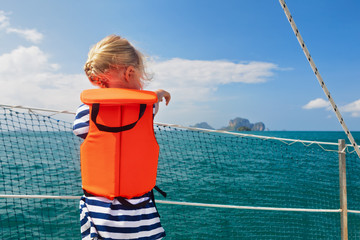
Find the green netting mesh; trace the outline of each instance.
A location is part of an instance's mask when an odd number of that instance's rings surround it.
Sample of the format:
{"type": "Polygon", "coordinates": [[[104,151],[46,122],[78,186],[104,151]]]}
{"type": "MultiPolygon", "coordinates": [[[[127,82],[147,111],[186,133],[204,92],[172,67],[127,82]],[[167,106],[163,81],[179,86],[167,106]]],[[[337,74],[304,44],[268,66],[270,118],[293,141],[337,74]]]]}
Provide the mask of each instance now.
{"type": "MultiPolygon", "coordinates": [[[[183,128],[155,125],[156,137],[160,146],[160,152],[157,185],[169,195],[165,200],[160,194],[156,194],[157,199],[161,200],[245,206],[282,208],[329,209],[334,210],[339,209],[339,174],[337,146],[328,145],[325,147],[336,151],[325,151],[317,145],[305,146],[301,143],[288,144],[280,141],[187,130],[183,128]]],[[[72,124],[30,112],[22,112],[0,107],[0,195],[25,195],[80,196],[82,191],[79,158],[79,147],[82,140],[72,134],[72,124]]],[[[160,204],[158,206],[163,226],[167,233],[166,239],[340,239],[340,212],[305,212],[229,209],[160,204]]],[[[0,197],[0,239],[80,239],[80,230],[78,206],[78,199],[54,199],[10,198],[0,197]]],[[[350,210],[360,210],[360,162],[355,153],[347,153],[348,201],[350,210]]],[[[360,214],[349,212],[349,239],[360,239],[360,214]]]]}

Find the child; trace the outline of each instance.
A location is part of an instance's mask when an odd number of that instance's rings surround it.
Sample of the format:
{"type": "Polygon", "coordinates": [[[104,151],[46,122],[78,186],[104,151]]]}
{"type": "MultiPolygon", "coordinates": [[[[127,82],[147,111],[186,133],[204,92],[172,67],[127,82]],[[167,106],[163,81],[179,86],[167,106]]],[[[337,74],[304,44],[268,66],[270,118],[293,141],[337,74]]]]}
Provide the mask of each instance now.
{"type": "MultiPolygon", "coordinates": [[[[142,205],[138,203],[149,201],[146,205],[131,209],[122,203],[116,198],[112,200],[104,197],[89,195],[83,196],[80,201],[80,211],[81,231],[82,239],[161,239],[165,236],[165,232],[161,225],[158,213],[151,196],[151,191],[142,196],[129,199],[126,200],[131,204],[142,205]]],[[[144,81],[148,79],[144,69],[143,60],[143,56],[125,39],[115,35],[110,35],[99,42],[90,50],[87,61],[84,68],[85,72],[91,83],[102,88],[116,88],[142,90],[144,85],[144,81]]],[[[75,135],[85,139],[89,130],[89,106],[83,104],[78,108],[73,128],[75,135]]],[[[162,89],[155,91],[158,101],[165,99],[167,106],[171,98],[168,92],[162,89]]],[[[155,103],[153,109],[155,115],[158,109],[158,103],[155,103]]]]}

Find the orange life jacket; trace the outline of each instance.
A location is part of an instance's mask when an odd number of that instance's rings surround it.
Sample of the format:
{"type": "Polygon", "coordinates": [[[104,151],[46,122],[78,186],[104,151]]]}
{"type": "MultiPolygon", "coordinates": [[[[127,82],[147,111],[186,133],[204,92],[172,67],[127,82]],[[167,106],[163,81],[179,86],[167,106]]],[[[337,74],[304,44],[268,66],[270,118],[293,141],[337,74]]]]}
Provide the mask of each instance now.
{"type": "Polygon", "coordinates": [[[159,147],[155,137],[153,126],[153,104],[157,102],[157,96],[154,92],[139,90],[134,90],[115,88],[103,88],[86,90],[81,93],[81,101],[89,106],[90,110],[89,133],[80,147],[81,163],[82,187],[86,192],[96,196],[103,196],[110,199],[117,197],[131,198],[142,195],[153,189],[155,185],[159,152],[159,147]]]}

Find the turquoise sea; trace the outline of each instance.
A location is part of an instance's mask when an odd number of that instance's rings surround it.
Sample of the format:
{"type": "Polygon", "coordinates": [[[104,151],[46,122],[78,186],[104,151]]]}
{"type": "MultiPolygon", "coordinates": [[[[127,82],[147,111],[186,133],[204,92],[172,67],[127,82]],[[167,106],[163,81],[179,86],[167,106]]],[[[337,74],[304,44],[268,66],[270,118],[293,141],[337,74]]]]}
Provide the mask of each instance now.
{"type": "MultiPolygon", "coordinates": [[[[190,131],[179,128],[156,126],[155,130],[157,139],[161,149],[159,161],[157,185],[169,195],[166,199],[156,192],[156,198],[159,200],[260,207],[315,209],[339,210],[339,174],[337,146],[295,143],[236,136],[225,134],[190,131]]],[[[0,135],[0,194],[51,195],[81,196],[81,187],[79,157],[79,147],[81,140],[73,136],[70,130],[72,125],[51,118],[37,119],[29,117],[41,125],[34,128],[34,121],[26,126],[19,124],[9,114],[0,119],[1,128],[0,135]],[[5,121],[11,117],[12,121],[5,121]]],[[[255,210],[170,205],[157,203],[162,223],[167,233],[166,239],[340,239],[340,212],[310,212],[255,210]]],[[[80,239],[78,204],[78,200],[60,199],[22,199],[1,197],[0,202],[0,239],[80,239]]],[[[360,160],[355,153],[347,153],[348,209],[360,211],[360,160]]],[[[340,132],[250,132],[255,134],[285,138],[337,143],[338,139],[346,139],[345,133],[340,132]]],[[[360,213],[348,213],[349,239],[360,239],[360,213]]],[[[353,132],[355,139],[360,143],[360,132],[353,132]]]]}

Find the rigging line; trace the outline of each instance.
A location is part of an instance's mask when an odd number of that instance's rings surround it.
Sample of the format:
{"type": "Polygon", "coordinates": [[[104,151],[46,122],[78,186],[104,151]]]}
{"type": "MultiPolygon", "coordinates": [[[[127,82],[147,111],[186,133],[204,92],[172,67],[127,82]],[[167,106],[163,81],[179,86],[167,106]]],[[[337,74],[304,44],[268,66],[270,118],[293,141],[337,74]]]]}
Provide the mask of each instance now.
{"type": "Polygon", "coordinates": [[[323,90],[328,99],[331,104],[334,111],[339,121],[349,140],[351,144],[354,148],[359,158],[360,158],[360,150],[351,133],[346,125],[344,120],[338,108],[330,94],[330,93],[325,84],[307,48],[302,37],[301,37],[300,33],[288,8],[284,0],[279,0],[280,3],[288,20],[301,47],[307,59],[323,90]]]}
{"type": "MultiPolygon", "coordinates": [[[[256,135],[252,134],[248,134],[236,132],[232,132],[221,130],[212,130],[200,128],[190,127],[174,124],[154,122],[156,125],[164,127],[170,127],[183,129],[187,130],[194,131],[209,133],[218,133],[236,136],[242,138],[249,137],[256,138],[264,140],[274,140],[279,141],[290,146],[297,143],[300,143],[307,147],[314,144],[320,146],[323,150],[327,151],[338,152],[338,150],[332,150],[326,149],[321,145],[334,145],[338,146],[338,143],[326,142],[313,141],[305,140],[293,139],[281,138],[269,136],[256,135]]],[[[33,113],[35,116],[40,114],[34,111],[51,112],[54,114],[45,116],[52,116],[56,114],[71,114],[75,115],[75,113],[68,111],[64,110],[64,111],[45,109],[40,108],[26,107],[18,105],[8,105],[0,104],[0,108],[1,107],[12,109],[16,108],[28,110],[28,112],[33,113]]],[[[352,144],[347,144],[346,147],[352,147],[352,144]]],[[[348,153],[352,153],[356,150],[350,151],[348,149],[348,153]]]]}
{"type": "Polygon", "coordinates": [[[31,199],[67,199],[71,200],[71,199],[75,200],[76,199],[78,200],[82,197],[80,196],[64,196],[56,195],[58,196],[50,195],[12,195],[2,194],[1,193],[0,198],[14,198],[31,199]]]}
{"type": "Polygon", "coordinates": [[[342,210],[340,209],[316,209],[296,208],[286,208],[268,207],[264,207],[244,206],[234,205],[214,204],[199,203],[191,202],[167,201],[163,200],[155,200],[156,203],[165,204],[175,205],[188,206],[208,207],[215,208],[229,208],[234,209],[253,210],[274,211],[284,211],[305,212],[342,212],[342,210]]]}
{"type": "MultiPolygon", "coordinates": [[[[156,203],[163,204],[175,205],[186,206],[205,207],[218,208],[229,208],[233,209],[254,210],[277,211],[284,211],[307,212],[332,212],[334,213],[343,211],[340,209],[318,209],[296,208],[289,208],[267,207],[245,206],[233,205],[215,204],[199,203],[193,202],[171,201],[159,200],[155,200],[156,203]]],[[[82,196],[62,196],[40,195],[0,195],[0,198],[11,198],[34,199],[58,199],[79,200],[82,196]]],[[[360,213],[360,211],[356,210],[348,210],[348,212],[360,213]]]]}
{"type": "MultiPolygon", "coordinates": [[[[155,122],[156,125],[166,127],[170,127],[177,128],[194,131],[209,133],[223,133],[221,134],[231,135],[239,137],[243,137],[256,138],[264,140],[273,140],[280,141],[288,145],[291,145],[297,143],[303,143],[301,144],[307,143],[312,144],[331,145],[338,146],[338,143],[328,142],[313,141],[305,140],[283,138],[281,138],[269,136],[258,135],[252,134],[248,134],[237,132],[232,132],[221,130],[213,130],[200,128],[190,127],[174,124],[163,123],[155,122]]],[[[348,145],[346,146],[350,146],[352,145],[348,145]]]]}
{"type": "Polygon", "coordinates": [[[75,113],[74,112],[66,111],[67,110],[63,111],[54,110],[39,108],[27,107],[19,105],[14,105],[16,106],[10,105],[8,105],[0,104],[0,107],[10,108],[11,109],[15,108],[28,110],[28,111],[32,113],[37,114],[37,113],[33,111],[35,111],[50,112],[54,114],[50,115],[51,116],[57,114],[70,114],[75,115],[75,113]]]}

